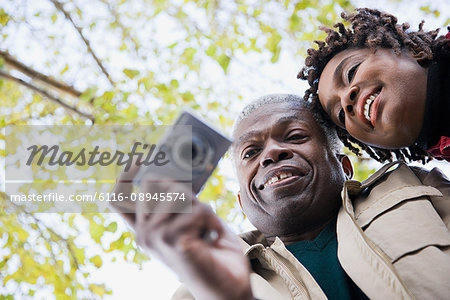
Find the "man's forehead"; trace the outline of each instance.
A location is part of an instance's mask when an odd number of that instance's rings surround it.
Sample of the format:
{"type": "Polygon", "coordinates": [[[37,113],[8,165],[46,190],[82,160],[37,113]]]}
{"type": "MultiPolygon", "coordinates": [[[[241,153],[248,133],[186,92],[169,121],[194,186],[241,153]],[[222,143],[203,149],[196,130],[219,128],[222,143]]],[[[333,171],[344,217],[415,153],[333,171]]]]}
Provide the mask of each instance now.
{"type": "Polygon", "coordinates": [[[312,116],[313,114],[310,108],[304,106],[304,103],[294,102],[283,102],[279,103],[269,103],[259,107],[247,113],[247,115],[242,118],[237,125],[236,130],[243,124],[246,126],[260,120],[262,117],[269,118],[273,120],[289,118],[296,118],[300,120],[306,118],[306,115],[312,116]]]}
{"type": "MultiPolygon", "coordinates": [[[[247,127],[247,130],[243,132],[238,136],[235,137],[236,144],[240,144],[253,137],[257,136],[262,135],[265,130],[270,129],[270,128],[251,129],[247,127]]],[[[281,125],[292,122],[293,121],[301,121],[301,119],[297,116],[293,116],[289,117],[284,117],[279,119],[276,123],[269,127],[275,127],[273,126],[281,125]]]]}

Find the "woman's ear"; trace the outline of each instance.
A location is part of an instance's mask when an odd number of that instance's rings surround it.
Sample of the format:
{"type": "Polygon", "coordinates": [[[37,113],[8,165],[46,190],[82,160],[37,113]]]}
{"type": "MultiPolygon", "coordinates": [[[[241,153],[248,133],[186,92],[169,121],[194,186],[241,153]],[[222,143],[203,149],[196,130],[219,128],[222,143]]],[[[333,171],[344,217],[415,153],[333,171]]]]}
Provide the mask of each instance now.
{"type": "Polygon", "coordinates": [[[349,158],[345,155],[340,155],[340,160],[342,168],[345,174],[347,180],[352,178],[353,176],[353,169],[352,164],[349,158]]]}

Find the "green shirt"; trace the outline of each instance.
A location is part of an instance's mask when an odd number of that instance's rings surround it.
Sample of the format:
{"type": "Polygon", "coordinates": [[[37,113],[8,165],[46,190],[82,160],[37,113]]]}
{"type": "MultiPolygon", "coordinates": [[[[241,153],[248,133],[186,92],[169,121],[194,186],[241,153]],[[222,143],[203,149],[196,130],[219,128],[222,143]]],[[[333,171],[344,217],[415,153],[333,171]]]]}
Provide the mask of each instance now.
{"type": "Polygon", "coordinates": [[[337,255],[337,247],[336,220],[329,223],[313,241],[303,241],[288,245],[286,245],[287,249],[301,262],[314,278],[329,299],[368,299],[365,295],[346,274],[339,263],[337,255]]]}

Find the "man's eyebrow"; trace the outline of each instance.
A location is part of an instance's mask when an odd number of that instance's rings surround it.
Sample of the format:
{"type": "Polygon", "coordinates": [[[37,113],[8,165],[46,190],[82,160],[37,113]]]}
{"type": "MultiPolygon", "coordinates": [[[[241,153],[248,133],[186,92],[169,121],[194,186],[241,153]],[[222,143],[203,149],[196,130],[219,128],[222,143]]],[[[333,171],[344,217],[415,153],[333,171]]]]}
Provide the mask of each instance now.
{"type": "MultiPolygon", "coordinates": [[[[244,142],[248,140],[250,140],[254,137],[262,134],[264,132],[260,130],[254,130],[247,132],[242,135],[238,138],[234,144],[234,148],[240,145],[244,142]]],[[[278,119],[276,123],[272,126],[281,125],[279,124],[289,123],[293,121],[303,121],[303,119],[296,115],[292,115],[290,116],[283,117],[279,119],[278,119]]]]}
{"type": "Polygon", "coordinates": [[[288,116],[280,118],[276,123],[276,125],[277,125],[290,122],[293,121],[303,121],[305,120],[301,118],[297,115],[290,115],[292,116],[288,116]]]}
{"type": "Polygon", "coordinates": [[[234,146],[235,148],[240,145],[245,141],[249,140],[255,136],[257,136],[261,134],[263,132],[258,130],[254,130],[252,131],[246,132],[246,133],[242,135],[235,141],[234,146]]]}

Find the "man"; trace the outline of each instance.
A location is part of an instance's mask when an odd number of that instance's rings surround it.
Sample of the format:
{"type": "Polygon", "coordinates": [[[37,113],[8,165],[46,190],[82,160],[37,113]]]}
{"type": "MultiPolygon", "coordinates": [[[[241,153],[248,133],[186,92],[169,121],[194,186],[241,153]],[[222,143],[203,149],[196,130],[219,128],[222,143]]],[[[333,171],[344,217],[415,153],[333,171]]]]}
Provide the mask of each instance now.
{"type": "Polygon", "coordinates": [[[362,184],[355,181],[344,182],[346,177],[352,177],[352,167],[347,157],[338,154],[334,136],[306,102],[294,95],[269,95],[254,102],[245,109],[235,125],[233,153],[240,186],[239,201],[245,213],[258,230],[243,235],[241,241],[237,240],[214,215],[209,208],[194,200],[191,214],[153,214],[137,213],[135,224],[138,242],[159,257],[177,273],[186,286],[175,294],[176,299],[204,299],[363,299],[367,297],[383,299],[417,298],[443,299],[450,294],[450,236],[449,232],[450,198],[450,184],[437,169],[429,173],[417,170],[417,175],[404,164],[386,176],[386,167],[362,184]],[[216,238],[208,241],[204,239],[205,232],[217,232],[216,238]]]}

